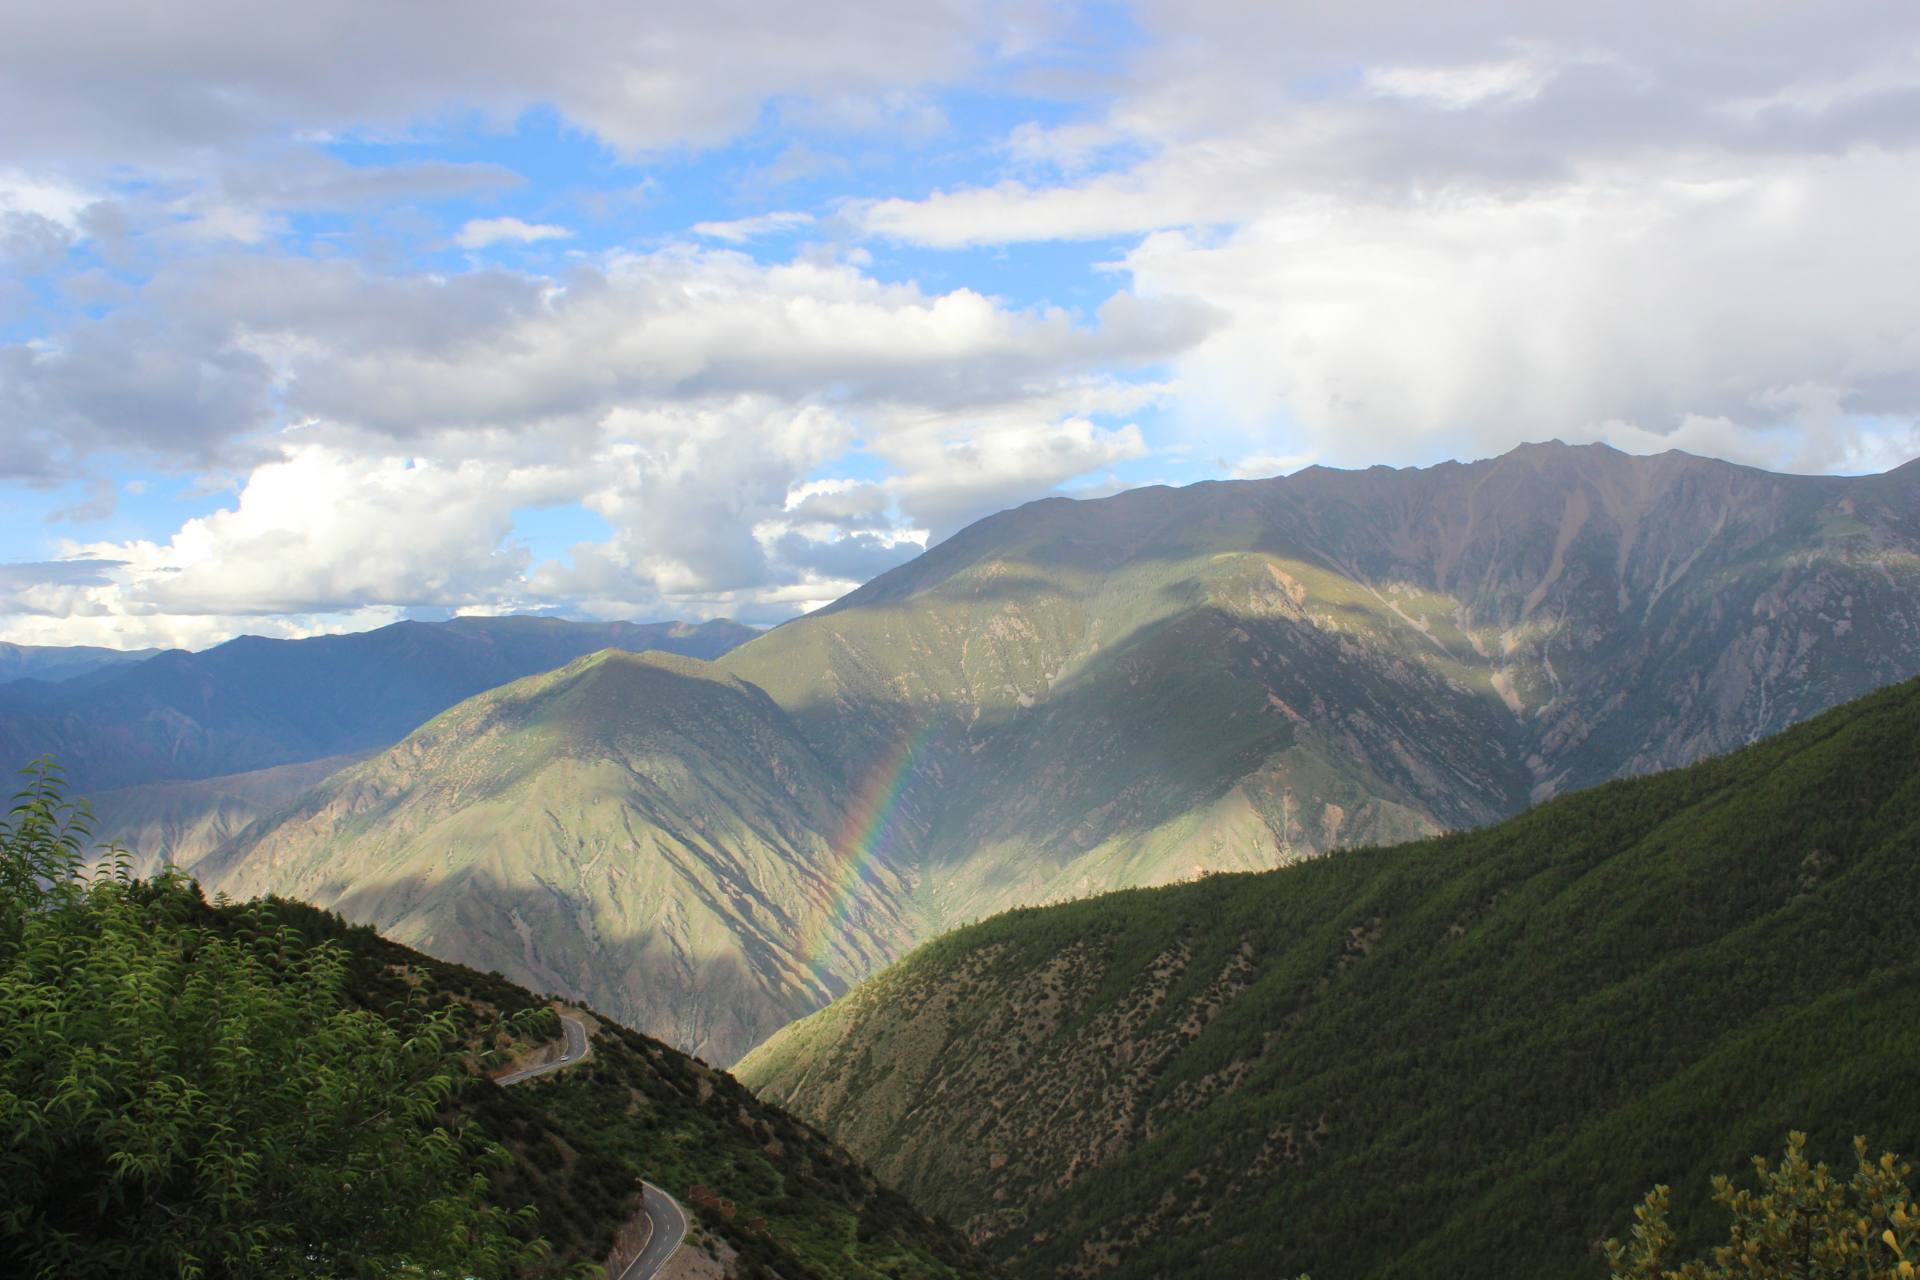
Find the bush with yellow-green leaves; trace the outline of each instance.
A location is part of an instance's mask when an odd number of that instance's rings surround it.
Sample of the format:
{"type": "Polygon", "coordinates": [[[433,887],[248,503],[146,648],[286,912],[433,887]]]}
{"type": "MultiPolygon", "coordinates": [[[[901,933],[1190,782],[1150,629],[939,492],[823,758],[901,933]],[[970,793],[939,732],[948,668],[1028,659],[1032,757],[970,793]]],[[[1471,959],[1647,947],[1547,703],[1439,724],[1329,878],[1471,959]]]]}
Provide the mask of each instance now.
{"type": "Polygon", "coordinates": [[[1756,1156],[1757,1188],[1736,1188],[1731,1179],[1718,1175],[1713,1182],[1714,1200],[1733,1216],[1727,1242],[1711,1249],[1704,1257],[1678,1264],[1668,1261],[1677,1239],[1669,1219],[1670,1195],[1667,1186],[1656,1186],[1635,1211],[1636,1223],[1627,1241],[1609,1240],[1605,1247],[1613,1280],[1911,1280],[1920,1261],[1920,1209],[1906,1181],[1912,1169],[1890,1152],[1873,1159],[1864,1136],[1855,1139],[1856,1172],[1847,1180],[1824,1164],[1808,1162],[1805,1133],[1794,1132],[1778,1165],[1756,1156]]]}

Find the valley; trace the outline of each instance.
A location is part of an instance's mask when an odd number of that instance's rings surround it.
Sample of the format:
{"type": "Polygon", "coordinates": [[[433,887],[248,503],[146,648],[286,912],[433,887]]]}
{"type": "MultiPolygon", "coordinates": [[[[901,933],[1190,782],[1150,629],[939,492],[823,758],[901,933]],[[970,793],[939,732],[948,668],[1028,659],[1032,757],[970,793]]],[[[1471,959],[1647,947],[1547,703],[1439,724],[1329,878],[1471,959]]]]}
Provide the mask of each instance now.
{"type": "Polygon", "coordinates": [[[0,730],[69,752],[98,789],[94,836],[120,843],[134,875],[186,872],[210,898],[267,901],[312,937],[352,946],[368,1005],[411,1019],[403,994],[427,973],[469,1005],[533,1017],[545,1000],[585,1014],[565,1065],[461,1102],[516,1155],[499,1204],[525,1197],[568,1257],[598,1258],[637,1208],[633,1178],[684,1189],[705,1274],[1139,1278],[1192,1272],[1357,1277],[1582,1274],[1645,1186],[1671,1180],[1684,1243],[1705,1240],[1704,1176],[1804,1125],[1825,1152],[1861,1128],[1900,1148],[1920,1143],[1900,1098],[1913,1053],[1912,878],[1920,662],[1920,468],[1853,480],[1777,476],[1702,459],[1544,445],[1468,466],[1337,472],[1033,504],[985,520],[824,609],[771,630],[494,619],[399,627],[330,642],[263,642],[106,665],[71,680],[0,683],[0,730]]]}
{"type": "Polygon", "coordinates": [[[0,0],[0,761],[15,780],[0,805],[0,1280],[1920,1280],[1920,3],[1473,4],[894,0],[891,4],[0,0]]]}
{"type": "Polygon", "coordinates": [[[1491,823],[1564,791],[1682,764],[1739,746],[1920,669],[1920,467],[1856,479],[1782,476],[1674,453],[1651,458],[1550,443],[1482,462],[1139,490],[1092,502],[1044,501],[986,519],[827,608],[764,633],[702,665],[610,662],[485,693],[314,790],[241,811],[190,869],[213,890],[297,893],[462,960],[577,998],[723,1064],[929,937],[1006,909],[1296,862],[1341,847],[1392,844],[1491,823]]]}

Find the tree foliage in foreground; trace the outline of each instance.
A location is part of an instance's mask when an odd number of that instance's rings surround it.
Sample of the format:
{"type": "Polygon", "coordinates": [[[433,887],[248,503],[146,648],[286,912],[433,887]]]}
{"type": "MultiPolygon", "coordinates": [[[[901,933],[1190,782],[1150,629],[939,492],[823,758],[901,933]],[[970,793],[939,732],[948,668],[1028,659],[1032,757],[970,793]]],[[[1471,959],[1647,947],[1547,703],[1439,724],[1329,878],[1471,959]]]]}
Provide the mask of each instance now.
{"type": "Polygon", "coordinates": [[[239,930],[210,930],[197,888],[175,876],[135,883],[121,865],[88,873],[86,809],[65,800],[57,770],[42,761],[0,828],[0,1187],[0,1272],[40,1277],[506,1276],[536,1264],[545,1252],[520,1214],[487,1203],[486,1186],[505,1156],[476,1132],[436,1122],[464,1070],[450,1016],[427,1014],[401,1028],[345,998],[346,954],[333,944],[306,945],[262,908],[239,930]]]}
{"type": "Polygon", "coordinates": [[[1823,1163],[1810,1164],[1805,1153],[1807,1135],[1794,1132],[1777,1167],[1756,1156],[1757,1189],[1740,1189],[1725,1175],[1713,1179],[1713,1197],[1732,1217],[1727,1243],[1712,1248],[1704,1257],[1682,1263],[1669,1262],[1678,1237],[1670,1221],[1670,1190],[1657,1185],[1635,1211],[1635,1223],[1628,1241],[1608,1240],[1606,1250],[1613,1280],[1913,1280],[1920,1255],[1920,1210],[1906,1181],[1912,1169],[1889,1152],[1874,1160],[1864,1137],[1855,1138],[1856,1173],[1847,1181],[1823,1163]]]}

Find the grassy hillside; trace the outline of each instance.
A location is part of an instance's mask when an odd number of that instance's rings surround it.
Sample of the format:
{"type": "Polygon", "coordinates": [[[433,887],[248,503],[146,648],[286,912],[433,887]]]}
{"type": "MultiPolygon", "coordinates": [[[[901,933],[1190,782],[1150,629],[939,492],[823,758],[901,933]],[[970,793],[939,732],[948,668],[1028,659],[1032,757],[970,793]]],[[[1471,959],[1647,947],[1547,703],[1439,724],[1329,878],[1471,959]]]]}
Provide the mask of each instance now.
{"type": "Polygon", "coordinates": [[[1289,868],[1010,913],[940,939],[757,1050],[737,1070],[762,1095],[811,1119],[924,1204],[951,1218],[1020,1276],[1313,1275],[1318,1279],[1602,1275],[1592,1243],[1623,1230],[1628,1207],[1655,1181],[1672,1184],[1683,1232],[1699,1241],[1707,1176],[1806,1127],[1819,1154],[1838,1159],[1856,1131],[1908,1154],[1920,1147],[1920,956],[1911,944],[1920,894],[1920,682],[1866,697],[1750,748],[1682,770],[1580,792],[1493,827],[1392,850],[1345,851],[1289,868]]]}

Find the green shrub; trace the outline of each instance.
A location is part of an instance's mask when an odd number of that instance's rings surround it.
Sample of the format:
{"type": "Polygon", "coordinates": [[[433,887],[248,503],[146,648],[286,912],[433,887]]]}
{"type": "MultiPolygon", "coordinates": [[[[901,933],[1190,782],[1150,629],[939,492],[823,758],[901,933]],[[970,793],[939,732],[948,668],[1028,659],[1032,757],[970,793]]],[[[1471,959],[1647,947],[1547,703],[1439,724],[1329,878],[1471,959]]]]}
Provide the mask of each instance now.
{"type": "Polygon", "coordinates": [[[85,808],[66,801],[57,770],[41,761],[0,829],[0,1187],[0,1273],[28,1276],[506,1276],[538,1261],[546,1251],[516,1215],[487,1202],[488,1176],[506,1157],[474,1131],[437,1122],[437,1113],[465,1075],[451,1011],[427,1012],[404,1029],[346,999],[347,952],[331,942],[309,944],[265,907],[252,908],[239,929],[209,927],[209,910],[192,883],[170,875],[142,885],[117,860],[90,874],[85,808]]]}
{"type": "Polygon", "coordinates": [[[1823,1163],[1811,1164],[1806,1155],[1806,1134],[1794,1132],[1777,1167],[1756,1156],[1757,1188],[1739,1189],[1725,1175],[1713,1178],[1713,1200],[1732,1216],[1727,1242],[1686,1263],[1669,1264],[1677,1236],[1669,1221],[1670,1193],[1666,1186],[1655,1186],[1635,1212],[1635,1225],[1628,1241],[1609,1240],[1605,1247],[1614,1280],[1913,1280],[1920,1251],[1920,1208],[1906,1182],[1912,1168],[1889,1153],[1871,1158],[1865,1137],[1854,1139],[1856,1173],[1847,1181],[1823,1163]]]}

